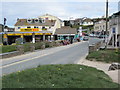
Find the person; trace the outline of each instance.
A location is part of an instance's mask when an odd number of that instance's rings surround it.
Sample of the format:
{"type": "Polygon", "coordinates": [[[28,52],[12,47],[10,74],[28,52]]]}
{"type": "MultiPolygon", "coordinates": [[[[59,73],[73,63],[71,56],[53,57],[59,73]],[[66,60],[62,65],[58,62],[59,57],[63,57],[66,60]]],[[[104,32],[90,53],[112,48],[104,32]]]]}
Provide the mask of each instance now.
{"type": "Polygon", "coordinates": [[[73,41],[73,37],[70,38],[70,42],[72,45],[73,41]]]}
{"type": "Polygon", "coordinates": [[[3,45],[7,45],[7,42],[5,41],[4,40],[3,45]]]}

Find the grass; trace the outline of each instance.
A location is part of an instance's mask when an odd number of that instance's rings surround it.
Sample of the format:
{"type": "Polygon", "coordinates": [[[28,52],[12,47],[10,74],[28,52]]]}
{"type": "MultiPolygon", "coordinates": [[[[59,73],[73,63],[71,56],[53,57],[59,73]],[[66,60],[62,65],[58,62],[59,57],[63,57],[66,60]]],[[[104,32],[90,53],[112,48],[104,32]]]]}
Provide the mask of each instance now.
{"type": "Polygon", "coordinates": [[[118,88],[118,84],[112,82],[112,81],[103,71],[95,69],[95,68],[88,67],[86,66],[69,64],[67,65],[43,65],[36,68],[34,68],[26,70],[19,72],[18,72],[3,76],[2,79],[2,84],[3,88],[118,88]]]}
{"type": "Polygon", "coordinates": [[[4,53],[9,52],[16,51],[16,45],[8,45],[10,46],[6,45],[8,46],[0,46],[0,50],[1,52],[0,53],[4,53]]]}
{"type": "Polygon", "coordinates": [[[89,54],[86,58],[87,59],[92,61],[92,60],[104,62],[109,63],[116,62],[120,62],[119,57],[120,59],[120,51],[115,52],[117,51],[115,50],[98,50],[100,51],[96,51],[89,54]]]}

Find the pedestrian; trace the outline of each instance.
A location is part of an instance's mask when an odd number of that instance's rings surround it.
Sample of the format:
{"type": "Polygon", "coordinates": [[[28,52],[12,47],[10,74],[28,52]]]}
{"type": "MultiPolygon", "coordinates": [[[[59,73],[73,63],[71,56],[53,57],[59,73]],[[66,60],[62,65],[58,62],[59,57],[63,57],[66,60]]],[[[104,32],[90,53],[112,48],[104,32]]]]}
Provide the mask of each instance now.
{"type": "Polygon", "coordinates": [[[73,41],[73,37],[70,38],[70,42],[72,45],[73,41]]]}

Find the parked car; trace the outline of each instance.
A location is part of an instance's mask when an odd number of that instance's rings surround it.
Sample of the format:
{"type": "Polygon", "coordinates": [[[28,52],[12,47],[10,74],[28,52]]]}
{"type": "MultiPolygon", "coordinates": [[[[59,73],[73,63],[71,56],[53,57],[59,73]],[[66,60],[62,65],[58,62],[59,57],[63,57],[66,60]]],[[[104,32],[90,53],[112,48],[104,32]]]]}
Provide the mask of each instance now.
{"type": "Polygon", "coordinates": [[[84,36],[83,39],[84,41],[88,41],[89,39],[89,37],[88,36],[84,36]]]}
{"type": "Polygon", "coordinates": [[[101,35],[97,38],[105,38],[109,36],[106,35],[101,35]]]}
{"type": "Polygon", "coordinates": [[[89,34],[90,37],[97,37],[97,35],[93,34],[89,34]]]}

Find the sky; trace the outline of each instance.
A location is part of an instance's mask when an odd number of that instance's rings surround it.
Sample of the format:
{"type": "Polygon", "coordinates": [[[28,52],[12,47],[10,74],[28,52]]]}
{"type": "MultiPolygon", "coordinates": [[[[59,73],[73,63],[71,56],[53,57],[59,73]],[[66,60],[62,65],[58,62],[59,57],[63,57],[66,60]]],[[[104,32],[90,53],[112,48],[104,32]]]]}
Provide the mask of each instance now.
{"type": "MultiPolygon", "coordinates": [[[[105,16],[105,0],[103,1],[94,1],[90,2],[86,0],[87,1],[82,2],[69,0],[70,1],[51,0],[53,1],[47,0],[42,1],[31,0],[27,1],[25,0],[21,0],[21,3],[19,0],[15,0],[17,1],[16,3],[14,0],[10,1],[12,0],[7,1],[3,0],[1,4],[0,2],[0,12],[3,14],[0,14],[0,17],[2,20],[0,20],[0,23],[4,23],[3,22],[3,18],[7,18],[7,25],[13,27],[17,20],[17,18],[23,19],[24,18],[37,18],[39,16],[43,15],[47,13],[48,14],[52,14],[50,15],[56,16],[63,20],[68,20],[72,17],[73,19],[78,18],[86,17],[91,18],[95,18],[105,16]]],[[[110,2],[109,3],[109,15],[113,15],[112,14],[118,11],[118,2],[119,0],[118,1],[110,2]]]]}

